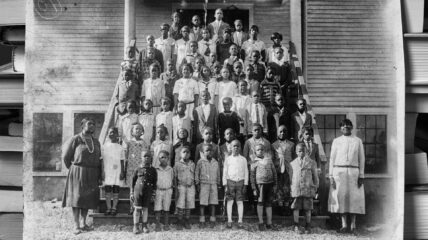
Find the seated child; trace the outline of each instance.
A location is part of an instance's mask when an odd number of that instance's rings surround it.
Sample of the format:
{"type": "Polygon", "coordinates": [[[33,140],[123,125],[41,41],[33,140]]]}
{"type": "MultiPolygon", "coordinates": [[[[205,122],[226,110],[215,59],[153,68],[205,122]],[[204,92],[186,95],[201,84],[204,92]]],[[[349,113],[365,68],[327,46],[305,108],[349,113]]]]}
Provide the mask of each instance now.
{"type": "Polygon", "coordinates": [[[232,98],[233,102],[232,111],[237,112],[240,119],[240,132],[242,133],[242,137],[244,138],[240,139],[241,143],[243,144],[248,134],[247,132],[248,126],[249,117],[248,108],[252,101],[250,96],[246,93],[248,93],[247,86],[247,82],[243,80],[241,80],[238,84],[238,91],[239,93],[232,98]]]}
{"type": "Polygon", "coordinates": [[[227,97],[231,98],[236,95],[237,91],[237,86],[235,82],[231,81],[230,80],[230,72],[228,68],[223,67],[221,71],[221,75],[222,79],[219,83],[218,88],[219,101],[218,105],[219,109],[219,113],[223,111],[223,107],[222,103],[224,98],[227,97]]]}
{"type": "Polygon", "coordinates": [[[256,199],[257,197],[257,211],[259,222],[259,231],[262,231],[266,229],[272,229],[272,204],[274,196],[277,186],[277,173],[274,165],[271,158],[265,156],[264,144],[257,144],[255,148],[256,162],[251,169],[251,185],[253,190],[253,194],[256,199]],[[266,228],[263,222],[263,207],[267,208],[266,209],[267,223],[266,228]]]}
{"type": "Polygon", "coordinates": [[[203,142],[198,144],[197,146],[196,146],[194,158],[196,162],[197,161],[203,156],[203,146],[207,144],[210,144],[212,149],[212,157],[217,160],[219,159],[218,155],[219,153],[219,149],[218,145],[213,142],[213,138],[214,130],[210,127],[205,127],[202,133],[203,142]]]}
{"type": "Polygon", "coordinates": [[[260,83],[255,79],[254,78],[254,67],[251,65],[247,65],[245,68],[245,81],[247,82],[248,88],[248,94],[250,94],[251,95],[254,91],[259,92],[260,90],[260,83]]]}
{"type": "Polygon", "coordinates": [[[181,151],[183,147],[189,147],[189,150],[190,148],[192,153],[193,151],[192,145],[188,142],[188,136],[189,134],[187,130],[183,128],[181,128],[176,132],[176,136],[178,140],[178,142],[174,144],[173,149],[173,154],[171,166],[174,166],[180,159],[181,155],[181,151]]]}
{"type": "Polygon", "coordinates": [[[161,125],[165,126],[169,135],[167,135],[168,141],[169,139],[172,143],[173,137],[173,125],[172,123],[173,113],[170,106],[171,105],[171,101],[172,100],[167,97],[165,97],[161,99],[161,111],[156,117],[156,127],[160,126],[161,125]]]}
{"type": "Polygon", "coordinates": [[[304,128],[305,127],[311,127],[312,125],[312,115],[308,113],[307,114],[306,100],[302,98],[298,99],[296,103],[298,108],[296,112],[291,115],[291,135],[294,142],[299,142],[303,139],[302,132],[304,128]]]}
{"type": "Polygon", "coordinates": [[[281,94],[276,94],[275,97],[275,103],[273,107],[268,110],[267,120],[268,124],[269,140],[273,143],[276,139],[276,135],[278,131],[278,129],[280,125],[284,125],[285,126],[287,130],[287,135],[284,137],[288,139],[290,138],[289,132],[288,134],[288,129],[290,129],[291,115],[287,108],[285,103],[284,98],[281,94]]]}
{"type": "Polygon", "coordinates": [[[161,98],[166,96],[165,95],[165,85],[163,81],[159,78],[160,70],[160,69],[159,65],[153,64],[151,64],[149,68],[149,78],[144,80],[142,85],[141,98],[143,103],[145,98],[146,99],[150,99],[152,102],[153,106],[152,110],[154,115],[157,115],[160,111],[161,98]]]}
{"type": "Polygon", "coordinates": [[[156,188],[157,182],[157,174],[156,169],[151,166],[152,162],[151,156],[149,151],[142,151],[141,156],[140,164],[134,171],[132,177],[132,181],[130,193],[130,198],[132,202],[134,207],[133,218],[134,225],[133,229],[133,233],[136,234],[140,233],[139,227],[139,223],[141,214],[143,219],[142,228],[143,233],[148,233],[149,231],[147,224],[148,216],[148,209],[153,193],[156,188]]]}
{"type": "Polygon", "coordinates": [[[216,45],[214,41],[210,39],[210,34],[208,29],[203,27],[202,32],[202,40],[199,41],[198,44],[199,53],[204,56],[205,60],[207,66],[210,67],[216,62],[216,45]]]}
{"type": "Polygon", "coordinates": [[[123,181],[125,177],[125,166],[124,159],[120,157],[122,157],[122,146],[118,142],[118,129],[114,127],[108,129],[108,137],[109,141],[104,144],[102,150],[103,171],[103,175],[106,202],[107,210],[104,215],[113,215],[113,216],[117,214],[117,206],[119,199],[119,193],[120,187],[124,185],[123,181]],[[113,206],[112,203],[112,198],[113,200],[113,206]]]}
{"type": "Polygon", "coordinates": [[[172,190],[173,183],[173,179],[174,175],[173,170],[169,163],[170,163],[170,152],[162,150],[158,153],[160,165],[156,167],[157,175],[157,183],[156,188],[154,209],[155,213],[156,224],[155,231],[161,231],[160,220],[162,210],[164,215],[164,223],[163,230],[168,232],[169,228],[169,214],[173,189],[172,190]]]}
{"type": "Polygon", "coordinates": [[[211,70],[206,66],[202,66],[201,71],[201,75],[202,77],[198,82],[199,93],[200,99],[198,102],[202,101],[201,93],[205,91],[208,91],[210,96],[209,101],[210,104],[214,104],[217,108],[218,100],[218,82],[213,78],[211,78],[211,70]]]}
{"type": "Polygon", "coordinates": [[[177,107],[179,101],[180,101],[187,105],[186,108],[187,109],[186,116],[192,117],[194,106],[198,106],[199,92],[198,85],[196,81],[191,77],[193,70],[192,66],[189,64],[184,64],[182,68],[182,78],[176,81],[173,92],[174,94],[174,102],[177,107]]]}
{"type": "Polygon", "coordinates": [[[291,168],[290,163],[295,157],[294,143],[286,139],[287,133],[287,128],[283,125],[279,125],[277,133],[278,140],[273,143],[272,146],[274,153],[274,163],[276,170],[278,174],[278,181],[277,198],[279,201],[279,206],[283,206],[287,208],[288,206],[290,196],[291,168]]]}
{"type": "Polygon", "coordinates": [[[138,122],[138,111],[137,104],[135,101],[131,100],[127,102],[126,107],[127,110],[125,115],[119,117],[117,124],[118,126],[119,136],[121,137],[122,141],[128,141],[132,138],[131,134],[132,126],[133,124],[138,122]]]}
{"type": "MultiPolygon", "coordinates": [[[[165,87],[165,96],[169,98],[170,100],[174,98],[173,91],[175,83],[179,78],[179,76],[175,68],[175,65],[172,60],[168,60],[167,62],[166,60],[166,71],[161,74],[160,77],[161,81],[164,83],[165,87]]],[[[174,109],[173,108],[171,103],[170,106],[170,110],[174,109]]]]}
{"type": "Polygon", "coordinates": [[[260,102],[260,96],[259,92],[254,91],[253,93],[252,91],[252,98],[253,102],[248,106],[248,112],[249,116],[248,125],[248,133],[252,132],[252,127],[254,124],[258,124],[262,126],[264,130],[265,135],[266,134],[268,133],[267,116],[267,112],[266,107],[262,104],[260,102]]]}
{"type": "Polygon", "coordinates": [[[234,130],[236,136],[240,134],[240,122],[241,120],[236,112],[230,110],[233,102],[231,98],[226,96],[223,100],[223,104],[224,112],[219,113],[217,122],[218,124],[218,129],[220,137],[220,144],[224,144],[224,133],[226,129],[230,128],[234,130]]]}
{"type": "MultiPolygon", "coordinates": [[[[231,80],[237,84],[242,80],[245,80],[246,78],[246,76],[244,72],[243,71],[243,63],[240,61],[235,61],[232,68],[232,75],[231,80]]],[[[248,93],[248,90],[247,91],[248,93]]]]}
{"type": "Polygon", "coordinates": [[[203,143],[202,150],[203,154],[202,154],[200,159],[198,159],[195,171],[195,183],[197,187],[199,193],[200,207],[200,226],[204,228],[205,222],[205,207],[210,206],[211,213],[210,218],[211,227],[214,227],[215,221],[216,223],[215,207],[218,203],[218,189],[221,185],[220,169],[218,162],[214,156],[213,150],[213,145],[208,143],[203,143]]]}
{"type": "Polygon", "coordinates": [[[174,168],[174,185],[178,194],[176,202],[176,205],[178,216],[177,230],[182,230],[183,226],[187,229],[191,229],[190,222],[190,211],[195,208],[195,166],[194,162],[190,160],[190,148],[187,146],[183,146],[180,153],[180,161],[176,162],[174,168]]]}
{"type": "MultiPolygon", "coordinates": [[[[161,125],[157,127],[156,132],[157,138],[151,145],[150,150],[153,157],[153,167],[157,168],[159,166],[160,162],[160,155],[159,155],[161,151],[166,151],[170,155],[172,155],[173,148],[172,143],[170,140],[166,139],[166,137],[168,134],[166,127],[162,125],[161,125]]],[[[172,166],[169,160],[168,162],[168,166],[172,166]]]]}
{"type": "Polygon", "coordinates": [[[260,100],[265,106],[268,109],[275,104],[275,98],[276,94],[281,94],[281,88],[276,78],[275,73],[275,69],[270,65],[268,65],[266,69],[266,77],[260,84],[260,100]]]}
{"type": "Polygon", "coordinates": [[[238,54],[238,47],[236,44],[232,43],[229,48],[229,54],[230,56],[224,60],[223,66],[228,68],[230,72],[233,72],[233,67],[235,62],[240,62],[243,66],[244,62],[243,63],[242,59],[239,59],[238,54]]]}
{"type": "Polygon", "coordinates": [[[115,96],[117,103],[116,112],[115,110],[116,117],[114,118],[118,120],[119,116],[122,116],[127,113],[126,106],[128,101],[135,101],[139,100],[140,87],[137,82],[133,80],[133,74],[132,70],[128,69],[124,70],[121,74],[122,75],[122,79],[116,87],[114,91],[113,96],[115,96]]]}
{"type": "MultiPolygon", "coordinates": [[[[189,135],[188,140],[190,142],[192,142],[192,123],[190,115],[186,115],[186,105],[184,102],[180,101],[177,105],[177,114],[172,118],[173,126],[173,131],[176,132],[180,129],[184,128],[188,131],[189,135]]],[[[178,140],[174,138],[173,143],[179,142],[178,141],[178,140]]]]}
{"type": "Polygon", "coordinates": [[[206,127],[210,127],[213,131],[213,142],[217,142],[216,130],[217,126],[217,120],[218,116],[217,109],[215,105],[209,103],[210,95],[209,91],[202,91],[200,95],[201,97],[201,105],[195,108],[193,112],[193,117],[194,121],[193,125],[194,127],[195,141],[195,145],[203,141],[203,131],[206,127]]]}
{"type": "Polygon", "coordinates": [[[247,160],[240,154],[240,142],[237,140],[232,140],[232,155],[226,158],[224,164],[222,181],[225,188],[225,193],[227,201],[227,213],[228,219],[227,228],[232,228],[232,208],[234,200],[236,201],[238,210],[238,227],[243,229],[243,223],[242,223],[244,207],[243,209],[243,203],[246,193],[246,189],[248,185],[249,176],[247,164],[247,160]]]}
{"type": "Polygon", "coordinates": [[[319,184],[318,175],[316,167],[316,163],[306,155],[306,146],[302,143],[297,143],[296,150],[297,158],[291,162],[291,197],[294,199],[290,209],[293,209],[294,222],[294,226],[293,228],[295,232],[299,232],[299,211],[304,209],[306,222],[304,234],[310,233],[311,229],[310,223],[311,221],[311,212],[313,208],[313,199],[319,184]]]}
{"type": "Polygon", "coordinates": [[[152,102],[150,99],[146,99],[142,102],[141,107],[141,112],[138,117],[138,122],[142,125],[145,130],[144,134],[142,138],[147,144],[151,144],[151,143],[155,138],[155,133],[154,135],[155,129],[155,116],[152,112],[152,102]]]}

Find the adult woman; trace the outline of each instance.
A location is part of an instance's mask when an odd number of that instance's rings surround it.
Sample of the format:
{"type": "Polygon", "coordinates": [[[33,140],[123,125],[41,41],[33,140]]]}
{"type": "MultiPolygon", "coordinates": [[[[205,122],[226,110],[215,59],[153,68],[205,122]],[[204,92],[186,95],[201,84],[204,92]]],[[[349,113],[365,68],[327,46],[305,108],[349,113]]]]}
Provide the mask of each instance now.
{"type": "Polygon", "coordinates": [[[88,209],[96,209],[99,201],[99,184],[101,181],[101,149],[99,141],[92,136],[95,130],[95,124],[94,120],[85,117],[81,122],[82,132],[74,136],[65,144],[63,154],[63,159],[66,166],[69,170],[63,198],[63,207],[72,207],[75,225],[75,234],[79,234],[82,230],[87,231],[92,229],[86,224],[86,220],[88,209]],[[83,220],[83,226],[81,229],[79,218],[81,216],[83,220]]]}
{"type": "Polygon", "coordinates": [[[331,184],[328,203],[328,210],[333,213],[341,213],[342,227],[339,232],[348,232],[347,215],[351,215],[351,221],[350,232],[354,232],[356,227],[355,222],[356,218],[356,214],[365,214],[365,201],[363,181],[364,177],[364,169],[365,161],[364,148],[361,139],[355,136],[352,136],[352,131],[353,127],[352,122],[348,119],[344,119],[340,124],[341,131],[343,135],[333,140],[331,151],[329,171],[331,184]]]}
{"type": "Polygon", "coordinates": [[[258,40],[259,27],[255,25],[252,25],[249,32],[249,39],[242,44],[241,51],[241,55],[245,60],[245,62],[246,66],[249,62],[251,54],[254,50],[258,50],[261,54],[261,61],[263,62],[265,61],[266,53],[265,49],[266,49],[264,41],[258,40]]]}
{"type": "Polygon", "coordinates": [[[176,40],[180,39],[182,37],[181,32],[182,25],[181,22],[181,14],[178,12],[174,12],[171,17],[172,19],[172,21],[170,29],[169,28],[170,33],[170,37],[176,40]]]}

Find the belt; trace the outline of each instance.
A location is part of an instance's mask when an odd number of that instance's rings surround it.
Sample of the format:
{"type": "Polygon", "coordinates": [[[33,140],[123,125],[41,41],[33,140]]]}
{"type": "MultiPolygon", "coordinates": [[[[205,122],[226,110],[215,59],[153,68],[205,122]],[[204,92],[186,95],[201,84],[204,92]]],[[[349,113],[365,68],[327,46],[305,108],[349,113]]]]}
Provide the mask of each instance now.
{"type": "Polygon", "coordinates": [[[189,188],[195,185],[192,184],[190,185],[179,184],[179,186],[183,186],[184,187],[189,188]]]}
{"type": "Polygon", "coordinates": [[[360,168],[358,166],[348,165],[335,165],[332,167],[343,168],[360,168]]]}

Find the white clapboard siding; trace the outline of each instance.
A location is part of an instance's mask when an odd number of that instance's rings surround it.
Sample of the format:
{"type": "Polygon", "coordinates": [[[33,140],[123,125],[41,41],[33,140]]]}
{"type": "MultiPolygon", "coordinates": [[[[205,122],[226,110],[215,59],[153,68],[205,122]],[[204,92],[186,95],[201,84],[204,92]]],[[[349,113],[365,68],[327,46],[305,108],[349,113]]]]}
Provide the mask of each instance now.
{"type": "MultiPolygon", "coordinates": [[[[36,105],[108,105],[119,73],[119,65],[123,58],[124,10],[124,1],[110,0],[77,0],[75,1],[60,1],[60,6],[55,5],[56,1],[50,1],[46,3],[54,3],[53,7],[47,7],[42,11],[37,11],[37,5],[34,14],[30,18],[31,23],[26,30],[27,46],[26,73],[27,95],[28,101],[36,105]]],[[[290,39],[289,34],[290,25],[289,20],[289,1],[285,0],[283,5],[280,1],[255,2],[249,1],[237,1],[235,5],[239,8],[239,3],[254,3],[254,23],[258,25],[261,31],[260,38],[269,47],[271,43],[270,37],[273,32],[281,32],[284,37],[284,45],[290,39]]],[[[179,1],[161,0],[163,1],[136,1],[137,35],[137,47],[141,49],[146,46],[146,35],[151,34],[157,38],[160,34],[159,27],[164,22],[171,23],[172,6],[179,1]]],[[[225,7],[232,5],[233,3],[226,2],[225,7]]]]}
{"type": "Polygon", "coordinates": [[[419,192],[405,192],[404,227],[404,239],[428,239],[428,195],[426,190],[419,192]]]}
{"type": "Polygon", "coordinates": [[[306,68],[309,96],[314,107],[382,107],[391,105],[391,98],[395,90],[393,85],[395,81],[393,73],[392,33],[388,27],[389,21],[386,12],[388,0],[380,0],[376,1],[368,0],[357,1],[353,0],[307,0],[307,25],[306,34],[307,40],[306,59],[306,68]]]}
{"type": "Polygon", "coordinates": [[[18,137],[4,136],[0,136],[0,152],[3,151],[18,152],[22,152],[23,150],[23,137],[18,137]]]}
{"type": "Polygon", "coordinates": [[[22,186],[23,174],[23,168],[22,170],[23,162],[23,157],[22,153],[18,152],[0,152],[0,186],[12,186],[17,187],[22,186]]]}
{"type": "Polygon", "coordinates": [[[25,25],[25,5],[26,1],[24,0],[2,0],[1,3],[0,25],[0,26],[17,25],[25,25]]]}
{"type": "Polygon", "coordinates": [[[406,38],[405,42],[405,46],[407,55],[406,67],[407,71],[406,81],[411,84],[417,84],[421,82],[427,82],[428,80],[428,38],[406,38]]]}
{"type": "Polygon", "coordinates": [[[23,192],[21,191],[7,190],[1,190],[0,188],[0,213],[3,212],[12,212],[16,213],[19,212],[23,212],[23,192]]]}
{"type": "Polygon", "coordinates": [[[21,78],[13,79],[15,78],[8,78],[4,79],[0,78],[0,105],[18,104],[22,104],[23,103],[24,87],[24,80],[21,78]]]}
{"type": "Polygon", "coordinates": [[[21,240],[23,237],[23,214],[0,213],[0,239],[15,240],[21,240]]]}

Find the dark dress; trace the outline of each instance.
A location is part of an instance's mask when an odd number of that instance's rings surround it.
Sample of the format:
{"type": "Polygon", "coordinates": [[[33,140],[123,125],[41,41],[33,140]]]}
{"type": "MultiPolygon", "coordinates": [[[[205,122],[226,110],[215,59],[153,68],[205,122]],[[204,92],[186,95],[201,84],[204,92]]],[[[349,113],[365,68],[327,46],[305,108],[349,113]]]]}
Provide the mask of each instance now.
{"type": "MultiPolygon", "coordinates": [[[[100,159],[101,155],[101,149],[99,141],[96,139],[92,138],[94,149],[93,153],[90,153],[82,135],[79,134],[72,137],[65,145],[63,155],[63,160],[69,171],[67,179],[62,203],[63,207],[73,207],[89,209],[95,209],[98,207],[99,197],[99,181],[101,173],[100,169],[101,161],[100,159]]],[[[92,147],[91,141],[87,141],[88,144],[92,150],[92,147]]]]}
{"type": "Polygon", "coordinates": [[[157,180],[157,172],[155,168],[151,166],[147,167],[138,167],[134,172],[132,179],[132,186],[131,191],[134,195],[134,207],[143,207],[145,208],[149,206],[150,202],[153,192],[156,188],[157,180]]]}
{"type": "Polygon", "coordinates": [[[224,134],[225,130],[229,128],[233,129],[235,133],[236,136],[240,136],[240,119],[237,113],[233,111],[234,112],[229,113],[225,113],[223,112],[219,113],[218,118],[218,128],[220,139],[220,145],[224,144],[225,143],[224,134]]]}

